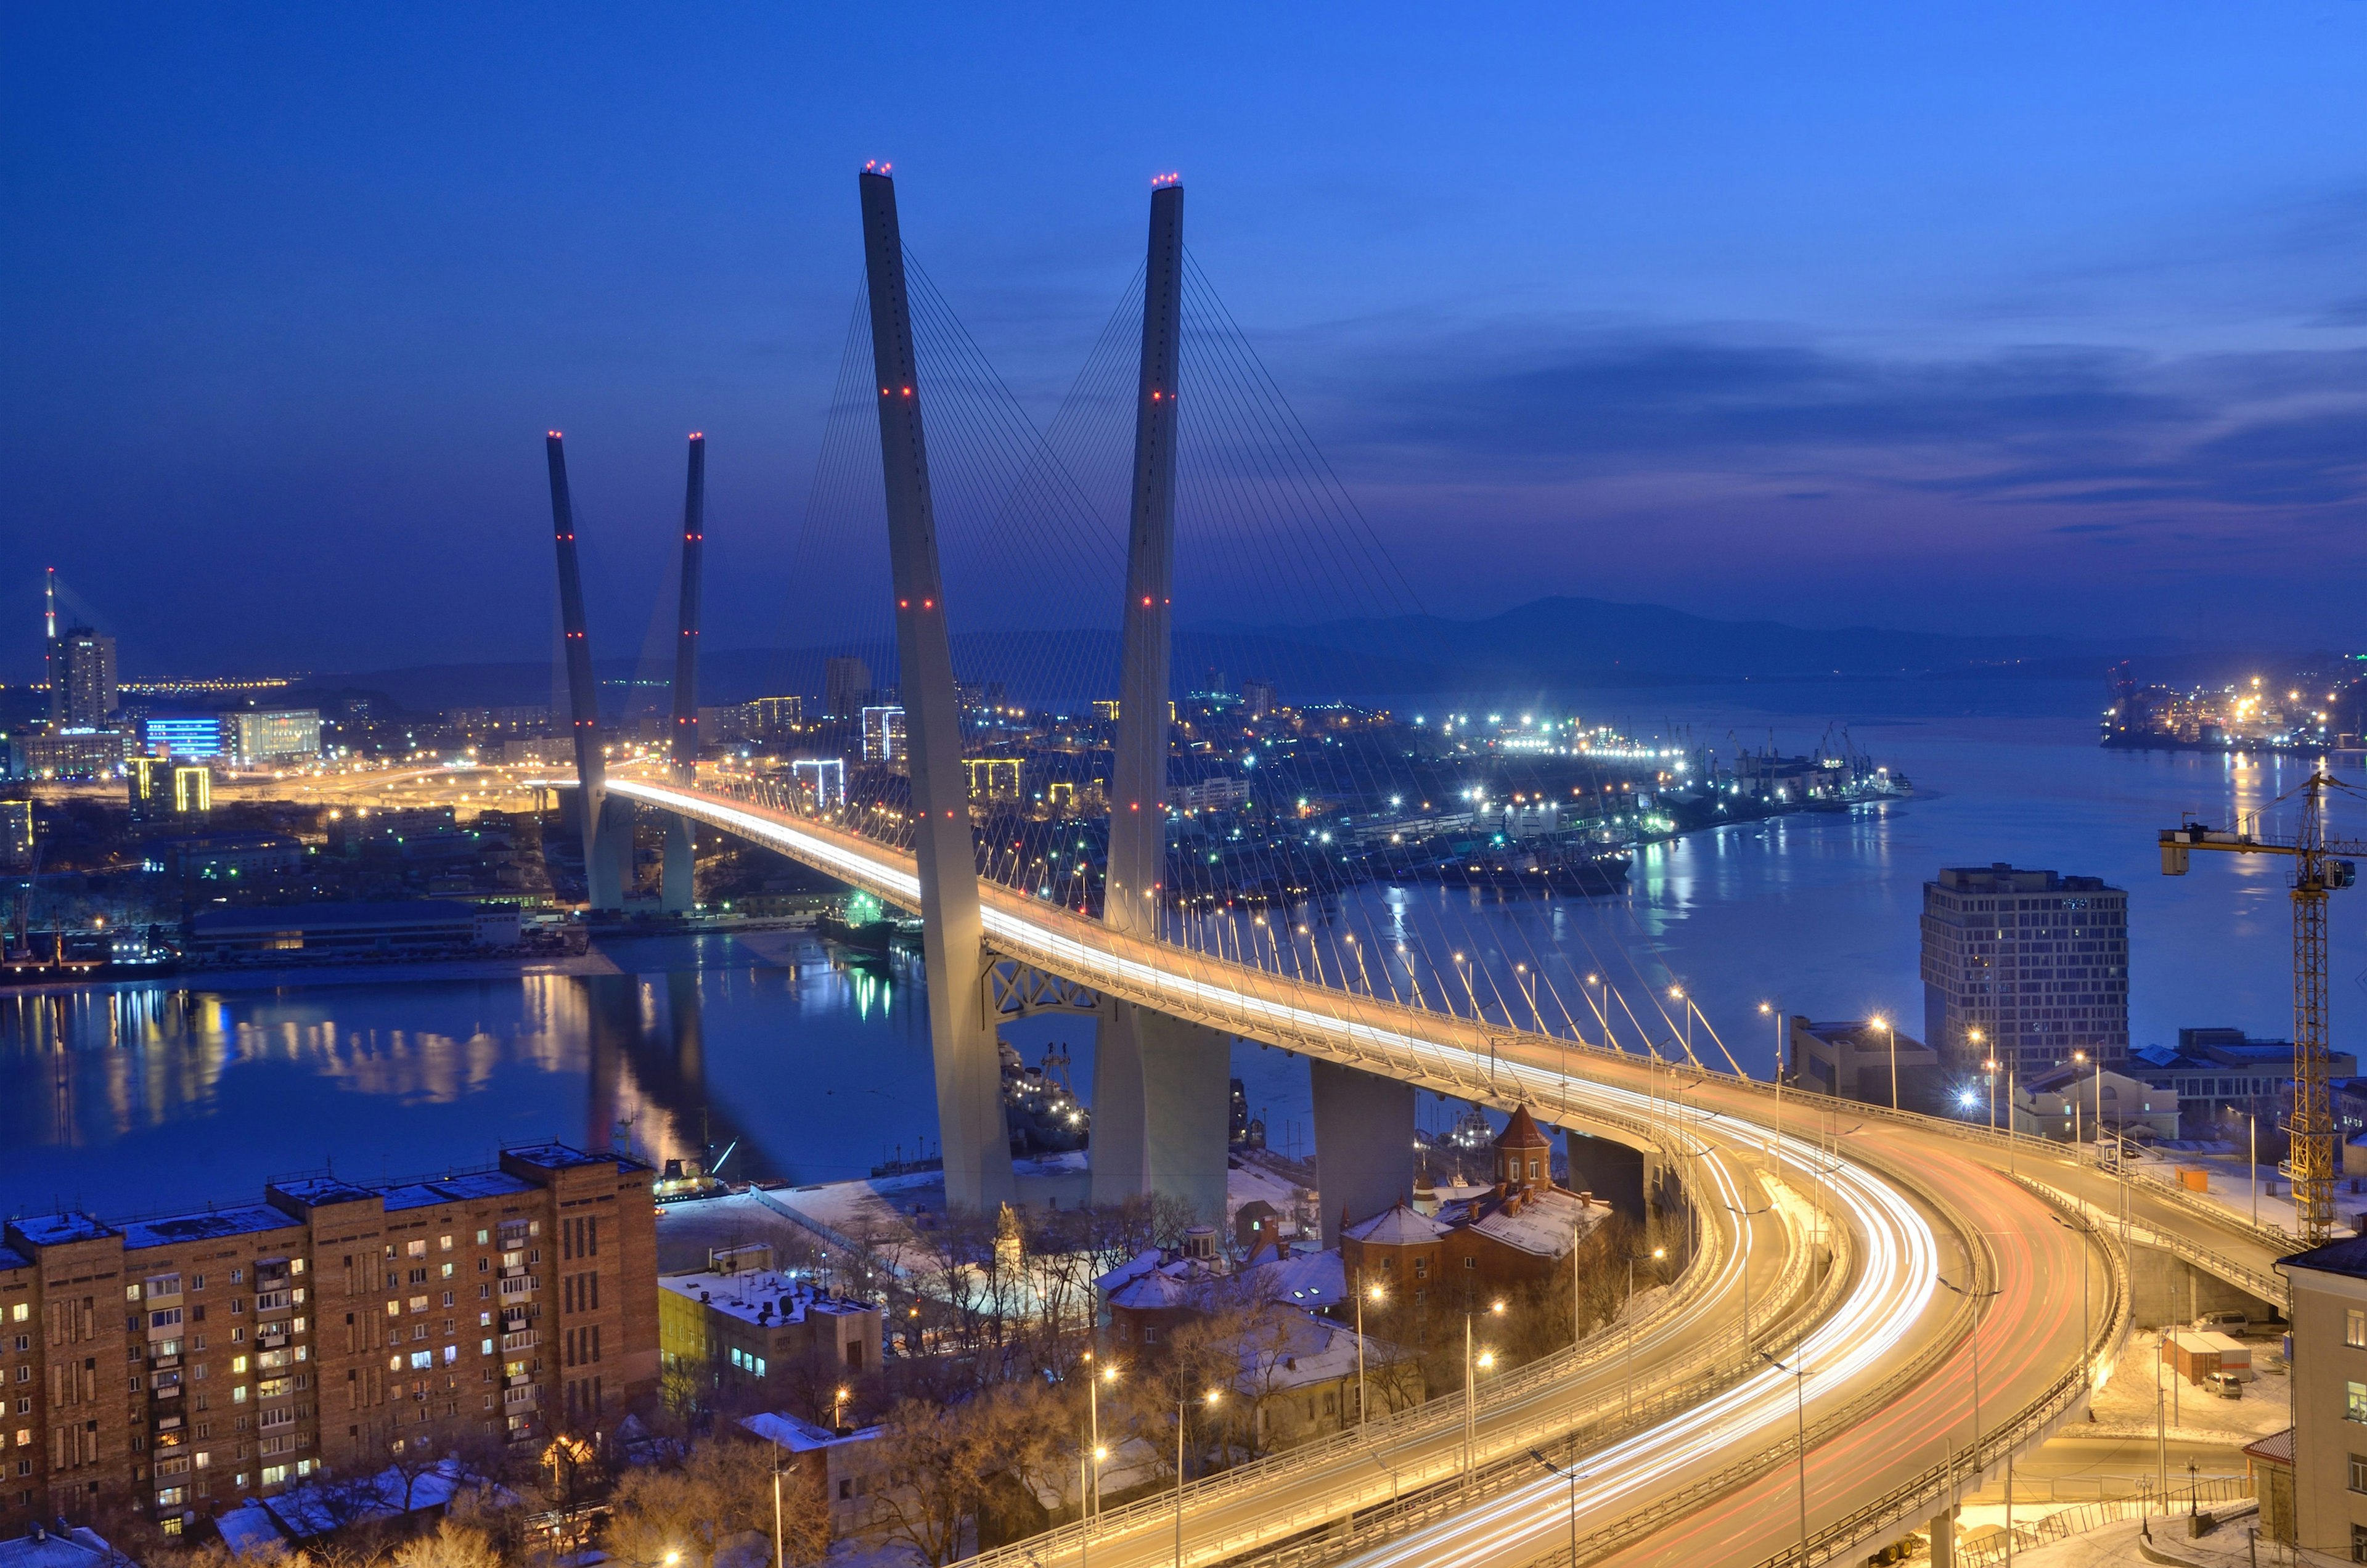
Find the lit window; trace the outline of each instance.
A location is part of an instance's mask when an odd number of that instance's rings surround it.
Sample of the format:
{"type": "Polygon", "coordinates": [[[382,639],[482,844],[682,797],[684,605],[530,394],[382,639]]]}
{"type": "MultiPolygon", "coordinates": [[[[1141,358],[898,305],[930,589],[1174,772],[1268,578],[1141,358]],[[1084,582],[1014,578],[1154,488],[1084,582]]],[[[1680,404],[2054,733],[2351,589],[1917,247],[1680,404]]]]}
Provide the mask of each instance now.
{"type": "Polygon", "coordinates": [[[2346,1419],[2357,1423],[2367,1424],[2367,1383],[2347,1382],[2346,1419]]]}
{"type": "Polygon", "coordinates": [[[2345,1345],[2350,1348],[2367,1348],[2367,1309],[2354,1307],[2346,1309],[2345,1345]]]}

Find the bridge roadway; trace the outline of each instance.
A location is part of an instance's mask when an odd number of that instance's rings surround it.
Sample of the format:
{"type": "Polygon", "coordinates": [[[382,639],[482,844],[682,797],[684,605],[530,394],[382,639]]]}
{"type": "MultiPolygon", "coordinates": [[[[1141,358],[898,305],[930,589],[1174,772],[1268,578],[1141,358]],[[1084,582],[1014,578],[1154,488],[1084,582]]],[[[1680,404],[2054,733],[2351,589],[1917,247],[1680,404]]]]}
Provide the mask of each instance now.
{"type": "MultiPolygon", "coordinates": [[[[1781,1557],[1799,1535],[1795,1422],[1809,1425],[1808,1531],[1828,1543],[1899,1532],[1948,1495],[1978,1484],[1958,1455],[1975,1438],[1970,1305],[1937,1281],[1989,1289],[1979,1341],[1984,1470],[1995,1479],[2009,1419],[2022,1448],[2078,1407],[2082,1317],[2106,1367],[2125,1327],[2125,1296],[2102,1248],[2086,1268],[2090,1310],[2080,1312],[2081,1238],[2033,1181],[2117,1215],[2124,1200],[2137,1225],[2182,1240],[2191,1254],[2272,1286],[2271,1241],[2166,1193],[2125,1192],[2118,1180],[2023,1140],[1852,1104],[1787,1096],[1779,1112],[1770,1087],[1460,1018],[1322,987],[1134,937],[990,883],[981,886],[987,940],[994,953],[1218,1030],[1495,1104],[1524,1097],[1544,1118],[1640,1124],[1701,1159],[1701,1190],[1745,1190],[1762,1173],[1815,1194],[1847,1223],[1850,1287],[1790,1364],[1806,1367],[1805,1389],[1771,1366],[1581,1457],[1576,1510],[1584,1561],[1615,1545],[1624,1562],[1754,1563],[1781,1557]]],[[[612,792],[773,847],[904,908],[918,901],[912,862],[889,846],[712,789],[618,776],[612,792]]],[[[1571,1489],[1541,1473],[1354,1558],[1362,1563],[1522,1563],[1566,1554],[1571,1489]]],[[[1213,1562],[1269,1543],[1210,1511],[1186,1506],[1184,1561],[1213,1562]]],[[[1337,1517],[1373,1506],[1374,1461],[1369,1455],[1309,1474],[1304,1484],[1335,1502],[1337,1517]]],[[[1162,1543],[1148,1524],[1092,1543],[1093,1562],[1173,1562],[1172,1519],[1162,1543]]],[[[1749,1247],[1772,1257],[1795,1248],[1792,1214],[1751,1219],[1749,1247]]],[[[1309,1529],[1298,1498],[1262,1488],[1240,1510],[1309,1529]]],[[[1705,1347],[1671,1324],[1655,1327],[1662,1366],[1705,1347]]],[[[1569,1390],[1570,1414],[1610,1397],[1599,1368],[1569,1390]]],[[[1720,1275],[1705,1298],[1722,1316],[1728,1282],[1720,1275]]],[[[1057,1537],[1029,1544],[1056,1562],[1065,1550],[1057,1537]]],[[[1730,1219],[1719,1255],[1738,1257],[1730,1219]]]]}

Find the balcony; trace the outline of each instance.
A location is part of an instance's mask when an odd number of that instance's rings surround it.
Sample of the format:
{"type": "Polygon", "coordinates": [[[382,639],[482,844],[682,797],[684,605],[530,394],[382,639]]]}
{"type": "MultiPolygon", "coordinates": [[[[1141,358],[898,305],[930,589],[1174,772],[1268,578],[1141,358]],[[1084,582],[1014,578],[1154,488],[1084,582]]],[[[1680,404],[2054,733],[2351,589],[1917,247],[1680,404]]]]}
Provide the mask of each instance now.
{"type": "Polygon", "coordinates": [[[539,1344],[539,1334],[538,1330],[529,1328],[506,1331],[501,1337],[500,1348],[504,1353],[533,1348],[539,1344]]]}
{"type": "Polygon", "coordinates": [[[500,1294],[505,1300],[534,1294],[538,1289],[538,1281],[532,1276],[504,1277],[500,1280],[500,1294]]]}

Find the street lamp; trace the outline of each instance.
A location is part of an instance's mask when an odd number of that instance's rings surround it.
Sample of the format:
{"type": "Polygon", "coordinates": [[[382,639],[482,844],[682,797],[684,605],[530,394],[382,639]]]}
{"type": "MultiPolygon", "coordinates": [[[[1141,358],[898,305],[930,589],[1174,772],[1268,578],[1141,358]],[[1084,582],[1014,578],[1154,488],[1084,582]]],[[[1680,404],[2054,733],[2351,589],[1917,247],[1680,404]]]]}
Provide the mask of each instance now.
{"type": "Polygon", "coordinates": [[[1896,1111],[1900,1109],[1899,1088],[1895,1030],[1887,1019],[1877,1016],[1870,1021],[1873,1026],[1882,1030],[1887,1039],[1892,1094],[1892,1109],[1896,1111]]]}
{"type": "Polygon", "coordinates": [[[1464,953],[1458,952],[1454,954],[1454,961],[1466,987],[1467,998],[1475,1020],[1479,1016],[1470,964],[1464,953]]]}
{"type": "MultiPolygon", "coordinates": [[[[1465,1435],[1463,1472],[1464,1483],[1467,1488],[1472,1474],[1476,1445],[1476,1370],[1493,1366],[1492,1351],[1483,1352],[1475,1358],[1472,1324],[1477,1313],[1467,1309],[1466,1317],[1465,1435]]],[[[1506,1311],[1506,1303],[1501,1299],[1491,1302],[1489,1312],[1499,1316],[1506,1311]]]]}
{"type": "Polygon", "coordinates": [[[1356,1310],[1358,1423],[1360,1427],[1367,1420],[1365,1373],[1365,1342],[1363,1324],[1364,1305],[1367,1298],[1377,1303],[1387,1298],[1383,1285],[1363,1286],[1360,1269],[1356,1310]]]}
{"type": "Polygon", "coordinates": [[[1594,1012],[1603,1033],[1603,1045],[1612,1049],[1614,1045],[1607,1017],[1607,999],[1598,998],[1594,988],[1603,984],[1598,974],[1589,973],[1584,979],[1585,992],[1589,1004],[1594,1012]]]}
{"type": "MultiPolygon", "coordinates": [[[[1098,1434],[1098,1388],[1102,1382],[1116,1382],[1119,1374],[1117,1367],[1095,1367],[1088,1379],[1090,1431],[1090,1443],[1098,1457],[1103,1451],[1098,1434]]],[[[1093,1474],[1094,1483],[1088,1517],[1098,1513],[1098,1489],[1099,1471],[1097,1467],[1093,1474]]],[[[1087,1351],[1083,1359],[1093,1361],[1093,1352],[1087,1351]]]]}
{"type": "Polygon", "coordinates": [[[835,1390],[833,1397],[833,1418],[832,1427],[834,1433],[844,1426],[843,1414],[844,1408],[851,1397],[851,1392],[846,1386],[841,1386],[835,1390]]]}
{"type": "Polygon", "coordinates": [[[1984,1060],[1983,1066],[1988,1080],[1989,1106],[1989,1128],[1994,1133],[1996,1129],[1996,1099],[1997,1075],[1999,1064],[1993,1056],[1984,1060]]]}
{"type": "Polygon", "coordinates": [[[1670,998],[1685,1002],[1684,1014],[1684,1048],[1687,1057],[1698,1066],[1698,1061],[1694,1056],[1692,1037],[1693,1009],[1682,985],[1671,985],[1668,993],[1670,998]]]}
{"type": "MultiPolygon", "coordinates": [[[[1550,1474],[1567,1477],[1569,1483],[1569,1512],[1570,1560],[1574,1564],[1578,1560],[1578,1541],[1576,1514],[1576,1487],[1579,1481],[1591,1477],[1591,1472],[1580,1472],[1574,1464],[1568,1467],[1557,1466],[1535,1448],[1529,1450],[1531,1458],[1550,1474]]],[[[1574,1436],[1571,1444],[1575,1447],[1574,1436]]]]}
{"type": "MultiPolygon", "coordinates": [[[[2071,1098],[2075,1114],[2074,1159],[2076,1164],[2077,1145],[2084,1141],[2083,1112],[2084,1108],[2076,1096],[2076,1073],[2071,1098]]],[[[2087,1053],[2083,1050],[2074,1050],[2073,1055],[2074,1066],[2084,1066],[2087,1060],[2087,1053]]]]}
{"type": "MultiPolygon", "coordinates": [[[[1634,1272],[1635,1265],[1641,1255],[1632,1253],[1626,1257],[1629,1290],[1623,1315],[1625,1324],[1625,1398],[1626,1418],[1632,1420],[1633,1409],[1633,1359],[1635,1328],[1632,1311],[1635,1292],[1634,1272]]],[[[1653,1248],[1648,1257],[1657,1261],[1666,1258],[1665,1247],[1653,1248]]]]}
{"type": "MultiPolygon", "coordinates": [[[[1184,1568],[1184,1502],[1185,1429],[1188,1396],[1179,1394],[1177,1438],[1177,1477],[1175,1527],[1175,1568],[1184,1568]]],[[[1210,1388],[1203,1396],[1205,1404],[1212,1408],[1221,1402],[1222,1391],[1210,1388]]]]}
{"type": "Polygon", "coordinates": [[[1806,1468],[1806,1449],[1805,1421],[1805,1359],[1796,1366],[1788,1364],[1762,1350],[1760,1358],[1794,1377],[1795,1383],[1795,1417],[1798,1457],[1797,1489],[1800,1537],[1801,1540],[1800,1562],[1807,1562],[1808,1543],[1807,1522],[1807,1481],[1806,1468]]]}
{"type": "Polygon", "coordinates": [[[1750,1260],[1751,1247],[1749,1221],[1752,1218],[1772,1212],[1772,1203],[1755,1209],[1740,1209],[1729,1204],[1720,1204],[1738,1218],[1738,1239],[1743,1265],[1743,1285],[1741,1302],[1743,1339],[1746,1351],[1750,1348],[1750,1260]]]}
{"type": "MultiPolygon", "coordinates": [[[[2252,1202],[2252,1224],[2257,1228],[2259,1224],[2259,1179],[2258,1170],[2257,1129],[2257,1115],[2255,1111],[2239,1112],[2246,1115],[2249,1128],[2249,1144],[2250,1147],[2248,1174],[2252,1202]]],[[[2231,1104],[2226,1109],[2230,1114],[2238,1114],[2231,1104]]]]}
{"type": "Polygon", "coordinates": [[[1533,1026],[1539,1034],[1545,1033],[1541,1012],[1536,999],[1535,982],[1525,963],[1515,963],[1516,980],[1531,1008],[1533,1015],[1533,1026]]]}
{"type": "Polygon", "coordinates": [[[1980,1406],[1979,1345],[1983,1303],[2000,1293],[1998,1290],[1977,1291],[1966,1286],[1959,1286],[1942,1277],[1935,1276],[1935,1280],[1943,1288],[1972,1302],[1975,1313],[1975,1323],[1972,1338],[1973,1465],[1976,1477],[1980,1473],[1980,1406]]]}

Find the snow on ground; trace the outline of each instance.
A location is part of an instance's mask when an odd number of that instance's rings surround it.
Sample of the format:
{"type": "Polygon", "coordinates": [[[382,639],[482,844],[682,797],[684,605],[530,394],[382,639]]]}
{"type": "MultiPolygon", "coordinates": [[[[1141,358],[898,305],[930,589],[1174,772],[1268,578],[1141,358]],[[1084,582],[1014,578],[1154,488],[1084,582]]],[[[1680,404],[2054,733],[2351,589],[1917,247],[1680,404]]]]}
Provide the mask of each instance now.
{"type": "Polygon", "coordinates": [[[2114,1375],[2093,1399],[2094,1423],[2068,1428],[2069,1435],[2155,1437],[2157,1429],[2157,1390],[2160,1403],[2160,1424],[2169,1440],[2245,1444],[2290,1427],[2290,1381],[2273,1338],[2250,1337],[2256,1377],[2242,1386],[2242,1397],[2232,1402],[2182,1380],[2159,1361],[2160,1333],[2143,1332],[2134,1335],[2114,1375]]]}

